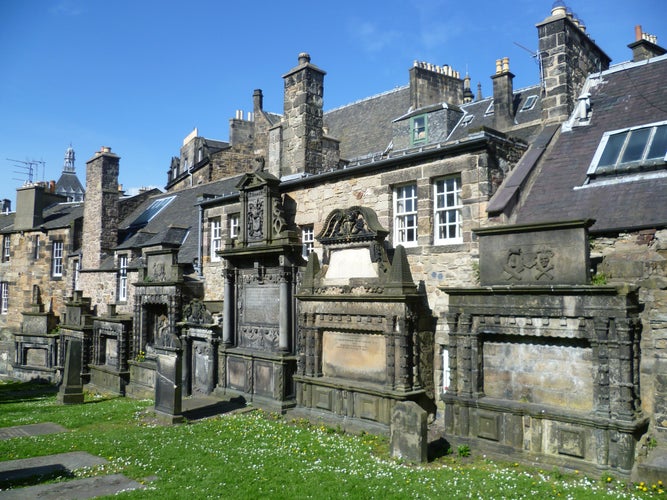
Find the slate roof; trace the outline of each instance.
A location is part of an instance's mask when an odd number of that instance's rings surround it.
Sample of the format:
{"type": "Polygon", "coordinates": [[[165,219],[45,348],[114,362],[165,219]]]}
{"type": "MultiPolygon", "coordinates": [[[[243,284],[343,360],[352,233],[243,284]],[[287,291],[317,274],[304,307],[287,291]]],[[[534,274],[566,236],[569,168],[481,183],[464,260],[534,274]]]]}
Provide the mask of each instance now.
{"type": "MultiPolygon", "coordinates": [[[[514,101],[514,122],[516,126],[507,134],[529,142],[542,130],[541,118],[542,108],[540,86],[537,85],[513,91],[514,101]],[[534,104],[530,109],[522,110],[526,101],[532,96],[536,96],[534,104]]],[[[493,128],[494,113],[486,113],[493,101],[492,96],[459,106],[466,112],[449,136],[448,141],[458,141],[468,135],[470,131],[478,130],[482,127],[493,128]],[[465,117],[472,114],[472,119],[465,117]]]]}
{"type": "Polygon", "coordinates": [[[612,232],[653,227],[667,226],[667,170],[664,165],[659,171],[599,179],[586,185],[587,172],[604,132],[667,120],[667,55],[649,60],[617,65],[602,73],[589,76],[588,82],[592,111],[590,123],[561,132],[552,149],[546,153],[537,169],[532,187],[524,197],[516,216],[516,223],[549,222],[589,218],[596,219],[591,232],[612,232]]]}
{"type": "Polygon", "coordinates": [[[115,248],[118,250],[151,246],[179,247],[178,258],[178,263],[191,264],[198,255],[198,245],[197,236],[199,211],[196,205],[200,196],[207,195],[222,196],[237,192],[236,186],[241,176],[225,179],[174,192],[165,193],[149,198],[126,217],[119,225],[122,242],[115,248]],[[134,224],[151,205],[154,201],[167,199],[174,198],[148,221],[139,226],[134,224]]]}
{"type": "MultiPolygon", "coordinates": [[[[56,203],[43,210],[43,222],[39,226],[47,230],[51,230],[60,228],[69,227],[73,221],[83,216],[83,202],[56,203]]],[[[6,233],[15,232],[14,226],[15,212],[11,214],[0,216],[0,232],[6,233]]]]}
{"type": "Polygon", "coordinates": [[[392,140],[392,120],[407,113],[410,107],[410,93],[409,86],[404,86],[328,111],[324,113],[324,124],[328,131],[327,135],[340,141],[340,158],[346,160],[352,160],[361,158],[377,152],[382,153],[392,140]]]}
{"type": "Polygon", "coordinates": [[[73,197],[76,196],[83,196],[85,189],[74,172],[67,172],[63,171],[55,186],[55,193],[73,197]]]}

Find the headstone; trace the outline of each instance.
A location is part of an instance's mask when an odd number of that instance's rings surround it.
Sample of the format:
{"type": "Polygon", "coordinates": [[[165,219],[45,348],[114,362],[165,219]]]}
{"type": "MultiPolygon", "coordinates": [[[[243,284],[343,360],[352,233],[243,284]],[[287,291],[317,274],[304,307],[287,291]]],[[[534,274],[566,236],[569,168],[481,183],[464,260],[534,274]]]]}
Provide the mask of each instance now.
{"type": "Polygon", "coordinates": [[[409,462],[418,463],[427,462],[427,412],[416,403],[412,401],[405,401],[396,403],[393,411],[391,423],[391,440],[390,445],[392,457],[399,458],[409,462]]]}
{"type": "Polygon", "coordinates": [[[155,387],[155,412],[159,419],[167,423],[178,423],[183,421],[182,410],[182,351],[180,341],[176,335],[170,333],[166,337],[163,345],[154,347],[157,355],[157,369],[155,387]]]}
{"type": "Polygon", "coordinates": [[[83,385],[81,377],[82,367],[82,341],[78,339],[70,339],[67,343],[65,363],[62,383],[60,386],[57,398],[58,402],[65,404],[80,404],[84,402],[83,385]]]}

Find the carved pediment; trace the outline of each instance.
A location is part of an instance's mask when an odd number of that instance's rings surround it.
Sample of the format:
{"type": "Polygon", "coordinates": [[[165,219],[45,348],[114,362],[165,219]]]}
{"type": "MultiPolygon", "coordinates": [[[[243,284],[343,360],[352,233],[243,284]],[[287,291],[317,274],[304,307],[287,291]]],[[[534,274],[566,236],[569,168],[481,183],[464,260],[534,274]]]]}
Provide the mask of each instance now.
{"type": "Polygon", "coordinates": [[[361,241],[382,240],[387,237],[388,231],[381,226],[374,211],[368,207],[355,206],[345,209],[337,209],[331,212],[327,218],[322,230],[316,237],[323,245],[361,241]]]}

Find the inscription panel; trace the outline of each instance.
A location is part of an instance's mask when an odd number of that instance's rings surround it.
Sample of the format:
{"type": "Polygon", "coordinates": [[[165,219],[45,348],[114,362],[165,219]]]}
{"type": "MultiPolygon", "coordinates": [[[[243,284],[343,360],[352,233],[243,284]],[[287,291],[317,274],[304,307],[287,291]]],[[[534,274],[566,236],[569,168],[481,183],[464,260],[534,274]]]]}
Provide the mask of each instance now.
{"type": "Polygon", "coordinates": [[[384,383],[386,379],[386,348],[385,337],[380,334],[351,333],[345,332],[325,331],[323,335],[322,354],[322,371],[324,376],[344,378],[367,382],[384,383]]]}
{"type": "Polygon", "coordinates": [[[279,295],[279,286],[276,284],[268,284],[260,286],[247,285],[243,288],[242,321],[244,323],[272,325],[277,325],[279,321],[280,304],[279,295]]]}
{"type": "Polygon", "coordinates": [[[47,360],[48,358],[46,349],[36,348],[29,348],[26,353],[26,364],[29,366],[43,367],[47,367],[47,360]]]}

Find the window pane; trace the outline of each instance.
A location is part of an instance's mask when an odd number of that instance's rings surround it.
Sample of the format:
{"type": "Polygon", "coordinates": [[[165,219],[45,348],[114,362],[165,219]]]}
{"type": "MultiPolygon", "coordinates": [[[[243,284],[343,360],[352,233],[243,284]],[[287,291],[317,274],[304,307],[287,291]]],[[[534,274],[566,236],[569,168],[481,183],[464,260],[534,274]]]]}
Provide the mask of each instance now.
{"type": "Polygon", "coordinates": [[[654,136],[646,159],[664,158],[667,152],[667,125],[663,125],[658,127],[657,128],[654,136]]]}
{"type": "Polygon", "coordinates": [[[634,130],[630,134],[621,162],[622,163],[637,161],[641,160],[651,129],[646,127],[645,129],[634,130]]]}
{"type": "Polygon", "coordinates": [[[615,134],[609,137],[603,153],[597,166],[605,166],[614,165],[616,162],[622,146],[628,132],[624,132],[626,133],[615,134]]]}

